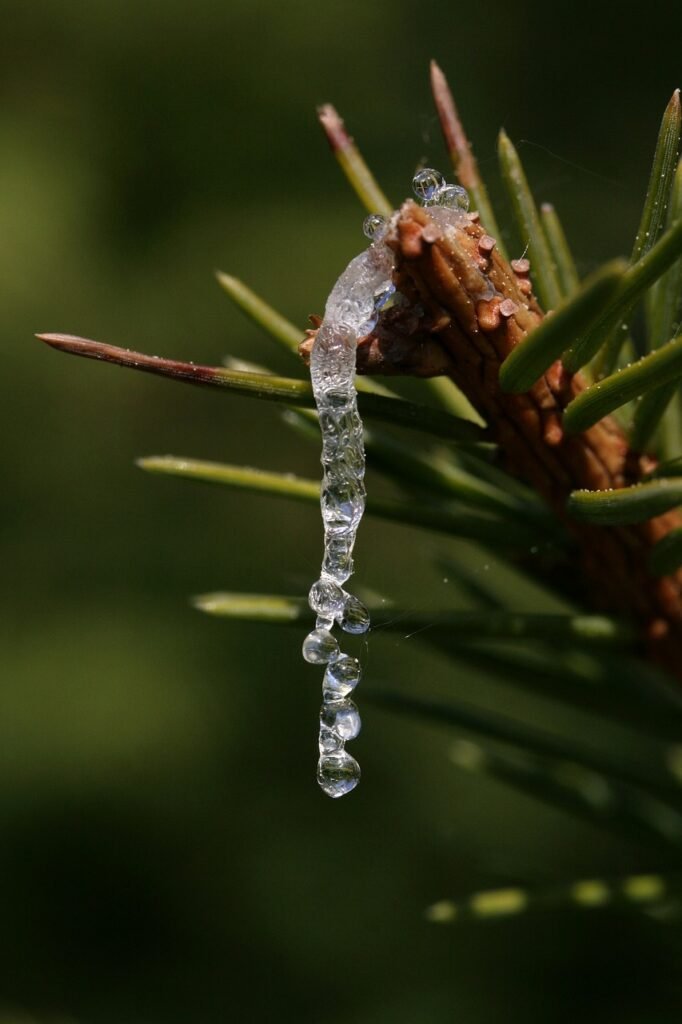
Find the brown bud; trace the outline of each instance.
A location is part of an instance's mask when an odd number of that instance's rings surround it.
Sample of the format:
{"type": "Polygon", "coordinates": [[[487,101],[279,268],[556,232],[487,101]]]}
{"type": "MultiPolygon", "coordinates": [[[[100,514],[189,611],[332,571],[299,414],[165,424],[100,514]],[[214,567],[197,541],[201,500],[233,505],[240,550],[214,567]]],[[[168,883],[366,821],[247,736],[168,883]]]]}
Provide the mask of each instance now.
{"type": "Polygon", "coordinates": [[[500,314],[505,318],[509,318],[515,314],[519,308],[515,302],[511,299],[507,298],[500,304],[499,309],[500,314]]]}

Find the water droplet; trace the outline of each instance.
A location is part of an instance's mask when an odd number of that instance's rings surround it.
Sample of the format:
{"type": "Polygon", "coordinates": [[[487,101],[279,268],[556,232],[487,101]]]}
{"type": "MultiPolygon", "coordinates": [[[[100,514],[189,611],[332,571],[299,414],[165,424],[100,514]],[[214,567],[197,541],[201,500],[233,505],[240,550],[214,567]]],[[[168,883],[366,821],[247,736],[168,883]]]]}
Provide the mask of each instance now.
{"type": "Polygon", "coordinates": [[[333,798],[337,798],[351,792],[359,782],[361,774],[360,767],[357,761],[343,750],[342,752],[324,755],[319,760],[317,772],[318,783],[327,795],[333,798]]]}
{"type": "Polygon", "coordinates": [[[416,196],[425,203],[433,202],[437,193],[445,184],[445,180],[442,174],[438,171],[432,168],[422,168],[414,177],[412,183],[413,190],[416,196]]]}
{"type": "Polygon", "coordinates": [[[368,611],[364,604],[352,595],[348,595],[344,604],[341,622],[341,628],[346,632],[352,634],[361,634],[367,632],[370,626],[370,616],[368,611]]]}
{"type": "Polygon", "coordinates": [[[351,700],[339,700],[323,704],[320,714],[321,725],[331,730],[344,741],[352,740],[359,735],[361,728],[361,719],[356,705],[351,700]]]}
{"type": "Polygon", "coordinates": [[[360,681],[362,672],[359,659],[348,655],[342,655],[327,667],[323,682],[323,689],[325,696],[332,700],[348,696],[360,681]]]}
{"type": "Polygon", "coordinates": [[[438,191],[435,197],[435,201],[437,205],[452,209],[458,209],[466,212],[469,208],[469,197],[466,189],[457,185],[446,185],[438,191]]]}
{"type": "Polygon", "coordinates": [[[386,219],[382,216],[378,214],[370,214],[365,219],[363,223],[363,232],[366,237],[373,240],[381,236],[386,226],[386,219]]]}
{"type": "Polygon", "coordinates": [[[327,619],[333,619],[341,613],[345,600],[345,596],[341,588],[334,581],[321,579],[311,586],[309,594],[309,605],[312,610],[327,619]]]}
{"type": "Polygon", "coordinates": [[[304,659],[311,664],[325,664],[333,661],[339,655],[339,647],[337,642],[330,632],[323,628],[316,628],[307,635],[303,643],[302,651],[304,659]]]}

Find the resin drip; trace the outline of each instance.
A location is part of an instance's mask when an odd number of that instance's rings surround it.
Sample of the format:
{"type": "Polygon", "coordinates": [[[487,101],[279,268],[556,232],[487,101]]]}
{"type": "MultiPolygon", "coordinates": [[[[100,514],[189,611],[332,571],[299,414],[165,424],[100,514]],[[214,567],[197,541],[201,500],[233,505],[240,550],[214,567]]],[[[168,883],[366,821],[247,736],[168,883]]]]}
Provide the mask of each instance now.
{"type": "Polygon", "coordinates": [[[353,571],[352,555],[356,534],[365,507],[363,426],[356,406],[355,369],[357,342],[374,328],[378,313],[392,295],[392,253],[381,241],[385,230],[383,219],[372,215],[365,222],[365,233],[373,240],[368,249],[353,259],[336,283],[327,301],[324,319],[313,346],[310,361],[311,377],[321,430],[323,474],[321,504],[324,533],[324,553],[320,578],[311,588],[308,602],[317,615],[316,628],[304,639],[303,656],[309,663],[326,665],[323,686],[323,701],[320,717],[318,783],[331,798],[349,793],[359,782],[360,768],[356,760],[345,751],[345,743],[358,735],[361,725],[359,713],[349,697],[361,677],[361,669],[357,658],[342,654],[331,630],[337,622],[346,633],[361,634],[369,628],[369,614],[363,604],[343,588],[353,571]]]}
{"type": "MultiPolygon", "coordinates": [[[[370,627],[369,613],[362,603],[343,588],[353,572],[353,547],[365,504],[365,460],[362,424],[357,407],[355,372],[357,343],[375,327],[378,315],[395,291],[392,281],[393,255],[383,240],[387,229],[383,218],[373,214],[365,220],[364,231],[373,243],[350,263],[333,288],[326,305],[324,319],[316,335],[310,358],[311,379],[321,428],[323,473],[321,506],[324,529],[324,553],[320,578],[310,589],[309,604],[317,616],[316,626],[303,642],[303,656],[308,663],[326,665],[323,683],[323,702],[320,714],[318,781],[325,793],[335,798],[352,791],[360,780],[360,766],[345,750],[345,743],[358,735],[361,725],[359,713],[350,697],[362,674],[358,659],[342,653],[331,631],[337,622],[346,633],[362,634],[370,627]]],[[[468,199],[465,189],[447,184],[438,172],[426,168],[417,174],[412,184],[417,197],[433,210],[434,219],[443,231],[467,213],[468,199]]]]}

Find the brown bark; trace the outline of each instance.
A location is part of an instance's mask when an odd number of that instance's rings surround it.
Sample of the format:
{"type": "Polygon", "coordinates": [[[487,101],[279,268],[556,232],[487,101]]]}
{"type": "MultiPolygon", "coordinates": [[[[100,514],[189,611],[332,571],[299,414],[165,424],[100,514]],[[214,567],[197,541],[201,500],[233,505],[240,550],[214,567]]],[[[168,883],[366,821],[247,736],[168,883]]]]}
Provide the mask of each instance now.
{"type": "MultiPolygon", "coordinates": [[[[682,517],[676,510],[632,527],[597,527],[571,521],[566,512],[566,499],[574,489],[608,489],[636,483],[654,464],[650,457],[633,452],[615,419],[607,417],[580,435],[565,435],[561,417],[566,404],[587,385],[581,374],[569,375],[556,361],[525,395],[504,394],[499,387],[499,367],[507,355],[545,316],[532,293],[527,260],[505,261],[474,215],[443,235],[426,210],[408,200],[392,220],[387,240],[396,256],[395,284],[408,303],[384,314],[376,330],[358,348],[358,371],[363,373],[451,377],[488,424],[509,472],[527,481],[547,501],[578,541],[589,597],[597,606],[632,614],[640,623],[652,656],[678,676],[682,675],[682,571],[658,580],[648,571],[647,560],[653,544],[682,523],[682,517]]],[[[315,333],[302,347],[304,355],[315,333]]]]}

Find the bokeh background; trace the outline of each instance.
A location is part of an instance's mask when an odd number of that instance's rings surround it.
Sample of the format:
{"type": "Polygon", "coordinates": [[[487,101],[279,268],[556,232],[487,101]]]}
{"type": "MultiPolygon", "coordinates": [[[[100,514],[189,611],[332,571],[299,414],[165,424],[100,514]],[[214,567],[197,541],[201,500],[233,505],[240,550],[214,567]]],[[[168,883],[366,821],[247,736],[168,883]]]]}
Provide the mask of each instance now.
{"type": "MultiPolygon", "coordinates": [[[[447,73],[494,195],[496,132],[502,124],[517,143],[538,194],[558,205],[582,271],[631,248],[660,115],[681,74],[679,4],[653,0],[646,5],[527,0],[514,3],[215,0],[0,0],[0,418],[3,477],[0,504],[0,1018],[1,1022],[297,1022],[301,1024],[415,1024],[564,1021],[672,1024],[682,1017],[681,945],[676,927],[613,912],[540,915],[491,924],[438,928],[423,919],[427,904],[481,887],[653,868],[646,855],[498,786],[459,774],[447,760],[448,734],[368,708],[357,749],[365,780],[350,800],[323,799],[313,780],[319,672],[301,663],[298,633],[224,624],[191,610],[190,594],[221,588],[304,594],[319,564],[321,536],[316,510],[147,476],[133,466],[135,456],[168,452],[318,474],[318,451],[282,428],[278,409],[59,356],[32,339],[36,330],[66,330],[159,354],[216,364],[227,353],[297,374],[296,365],[233,310],[213,279],[215,267],[240,275],[297,323],[322,309],[330,284],[362,244],[360,210],[329,155],[314,117],[316,103],[335,101],[390,196],[400,201],[419,160],[447,166],[428,90],[428,59],[435,55],[447,73]]],[[[454,599],[433,559],[445,545],[417,532],[367,522],[357,549],[362,583],[390,599],[420,608],[454,599]]],[[[453,685],[448,666],[412,639],[377,635],[368,640],[368,675],[417,687],[453,685]]],[[[514,710],[509,695],[463,675],[455,685],[504,710],[514,710]]]]}

